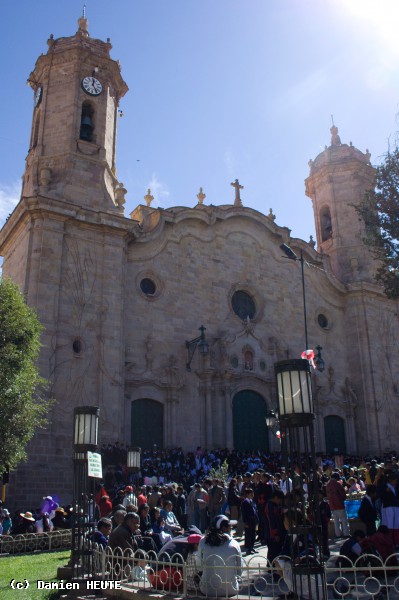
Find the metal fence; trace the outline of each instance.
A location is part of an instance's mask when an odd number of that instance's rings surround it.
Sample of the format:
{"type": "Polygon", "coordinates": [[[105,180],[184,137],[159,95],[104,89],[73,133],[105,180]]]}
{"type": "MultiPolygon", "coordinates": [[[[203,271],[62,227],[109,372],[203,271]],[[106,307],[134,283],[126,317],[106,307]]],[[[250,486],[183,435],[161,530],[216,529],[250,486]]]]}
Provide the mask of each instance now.
{"type": "Polygon", "coordinates": [[[4,535],[0,536],[0,554],[14,554],[67,549],[71,549],[71,542],[72,534],[70,529],[41,533],[22,534],[14,535],[4,535]]]}
{"type": "MultiPolygon", "coordinates": [[[[147,591],[153,594],[177,595],[181,597],[210,597],[225,598],[230,597],[276,599],[288,600],[292,595],[292,584],[293,576],[289,557],[279,557],[279,568],[261,556],[255,556],[242,560],[242,566],[234,569],[215,554],[212,558],[212,566],[204,566],[208,571],[206,578],[208,588],[204,589],[203,578],[198,572],[193,560],[184,561],[181,555],[170,556],[167,561],[160,561],[155,554],[146,554],[141,551],[134,553],[128,550],[98,548],[94,551],[96,572],[103,580],[120,581],[123,587],[134,590],[147,591]]],[[[337,556],[330,558],[325,564],[327,586],[320,597],[348,600],[360,599],[385,600],[399,600],[399,576],[398,557],[395,553],[384,562],[375,555],[363,555],[354,563],[348,562],[344,565],[337,564],[337,556]]],[[[308,586],[297,582],[297,589],[302,589],[301,600],[311,600],[317,596],[315,590],[319,583],[314,577],[308,586]]]]}

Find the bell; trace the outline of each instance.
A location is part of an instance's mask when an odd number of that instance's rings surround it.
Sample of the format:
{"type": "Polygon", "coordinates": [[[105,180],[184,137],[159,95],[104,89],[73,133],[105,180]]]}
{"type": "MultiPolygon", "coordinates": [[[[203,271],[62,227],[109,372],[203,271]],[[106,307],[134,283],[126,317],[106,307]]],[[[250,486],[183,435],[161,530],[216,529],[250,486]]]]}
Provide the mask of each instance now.
{"type": "Polygon", "coordinates": [[[88,116],[87,115],[82,117],[80,131],[80,139],[87,141],[91,141],[92,139],[92,135],[94,127],[93,124],[92,119],[88,116]]]}

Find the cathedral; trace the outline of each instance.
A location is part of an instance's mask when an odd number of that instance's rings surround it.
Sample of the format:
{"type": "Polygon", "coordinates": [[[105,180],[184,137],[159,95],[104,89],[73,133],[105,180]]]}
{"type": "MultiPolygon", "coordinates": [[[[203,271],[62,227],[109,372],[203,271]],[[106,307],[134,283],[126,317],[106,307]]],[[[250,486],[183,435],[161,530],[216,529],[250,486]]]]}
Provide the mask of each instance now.
{"type": "Polygon", "coordinates": [[[71,501],[73,409],[77,406],[100,406],[99,443],[120,442],[144,448],[181,446],[186,452],[197,447],[279,451],[280,443],[275,431],[266,425],[266,414],[277,405],[274,363],[287,358],[299,358],[308,345],[323,356],[325,370],[312,370],[317,451],[347,453],[379,453],[397,446],[399,423],[398,303],[388,300],[374,280],[375,262],[363,243],[364,225],[353,208],[373,185],[375,172],[369,154],[341,141],[336,126],[331,127],[331,142],[310,164],[305,190],[313,205],[317,241],[291,238],[289,228],[277,225],[273,213],[263,214],[242,204],[239,180],[232,182],[230,205],[209,205],[201,189],[195,207],[153,208],[151,190],[128,216],[124,210],[126,190],[116,177],[116,134],[119,101],[128,91],[118,62],[110,58],[111,42],[89,37],[86,18],[81,17],[76,35],[49,40],[47,53],[39,57],[29,79],[34,95],[32,127],[20,201],[0,232],[0,255],[4,258],[2,274],[15,280],[43,324],[40,371],[50,384],[49,394],[55,399],[47,428],[38,432],[28,447],[28,461],[11,474],[10,494],[17,502],[31,497],[33,488],[38,499],[56,490],[64,502],[71,501]],[[280,248],[283,244],[290,248],[292,261],[280,248]],[[306,313],[302,301],[306,290],[306,313]]]}

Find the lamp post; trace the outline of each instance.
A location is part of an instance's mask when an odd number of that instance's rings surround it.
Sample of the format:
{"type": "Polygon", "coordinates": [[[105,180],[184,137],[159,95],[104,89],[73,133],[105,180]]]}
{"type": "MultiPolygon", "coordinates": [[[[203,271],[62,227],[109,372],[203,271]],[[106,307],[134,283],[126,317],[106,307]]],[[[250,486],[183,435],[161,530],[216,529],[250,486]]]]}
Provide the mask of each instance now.
{"type": "MultiPolygon", "coordinates": [[[[304,267],[305,261],[302,249],[300,251],[300,257],[286,244],[281,244],[280,248],[284,253],[286,258],[291,259],[289,260],[299,261],[301,265],[301,280],[302,284],[303,306],[304,319],[305,341],[305,350],[309,349],[308,337],[307,318],[306,296],[305,287],[304,267]]],[[[321,356],[322,346],[317,346],[318,353],[315,361],[314,362],[317,369],[321,372],[324,370],[325,365],[324,361],[321,356]]]]}
{"type": "Polygon", "coordinates": [[[95,529],[95,479],[88,477],[88,460],[87,451],[95,452],[98,447],[98,425],[100,409],[97,407],[86,406],[74,408],[73,441],[74,484],[73,491],[73,511],[71,560],[74,578],[80,578],[86,575],[93,575],[93,555],[92,542],[95,529]]]}
{"type": "Polygon", "coordinates": [[[314,600],[327,599],[324,563],[322,550],[319,502],[320,504],[314,440],[314,414],[309,361],[302,359],[275,362],[275,371],[278,402],[278,411],[282,440],[282,453],[287,473],[292,469],[293,493],[287,495],[288,500],[289,536],[293,559],[292,565],[294,592],[299,597],[307,596],[314,600]],[[303,544],[301,557],[295,556],[295,544],[299,538],[303,544]],[[306,490],[304,486],[304,475],[308,476],[308,500],[306,500],[306,490]]]}
{"type": "Polygon", "coordinates": [[[127,469],[128,473],[136,473],[140,470],[141,462],[141,447],[128,447],[127,452],[127,469]]]}
{"type": "Polygon", "coordinates": [[[198,347],[200,354],[205,355],[209,352],[209,346],[205,338],[205,334],[206,328],[202,325],[199,327],[200,335],[193,339],[185,342],[186,347],[188,352],[188,359],[186,363],[186,367],[187,371],[191,371],[191,363],[195,353],[198,347]]]}

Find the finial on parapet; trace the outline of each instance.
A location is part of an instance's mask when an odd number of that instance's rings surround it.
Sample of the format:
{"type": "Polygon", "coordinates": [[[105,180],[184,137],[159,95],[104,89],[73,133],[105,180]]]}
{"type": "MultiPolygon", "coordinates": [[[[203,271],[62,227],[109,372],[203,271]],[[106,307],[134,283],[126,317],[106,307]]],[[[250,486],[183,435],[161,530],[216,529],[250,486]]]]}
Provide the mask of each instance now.
{"type": "Polygon", "coordinates": [[[237,206],[242,206],[242,201],[240,195],[240,190],[245,188],[243,187],[245,186],[240,185],[238,179],[237,179],[229,185],[233,186],[235,189],[235,198],[234,205],[237,206]]]}
{"type": "Polygon", "coordinates": [[[154,199],[155,198],[151,195],[151,191],[150,188],[148,188],[147,193],[144,197],[144,199],[146,203],[147,206],[150,207],[152,202],[154,199]]]}
{"type": "Polygon", "coordinates": [[[341,142],[340,137],[338,134],[338,129],[335,125],[334,122],[333,115],[331,115],[332,123],[332,127],[330,128],[331,136],[331,145],[341,145],[341,142]]]}
{"type": "Polygon", "coordinates": [[[199,204],[203,204],[205,197],[206,199],[206,194],[203,193],[203,189],[204,188],[200,187],[199,192],[197,195],[198,200],[199,204]]]}
{"type": "Polygon", "coordinates": [[[84,4],[83,7],[83,11],[82,15],[78,20],[78,34],[88,37],[89,35],[87,27],[88,26],[88,22],[86,18],[86,4],[84,4]]]}

